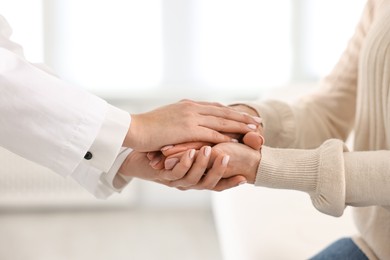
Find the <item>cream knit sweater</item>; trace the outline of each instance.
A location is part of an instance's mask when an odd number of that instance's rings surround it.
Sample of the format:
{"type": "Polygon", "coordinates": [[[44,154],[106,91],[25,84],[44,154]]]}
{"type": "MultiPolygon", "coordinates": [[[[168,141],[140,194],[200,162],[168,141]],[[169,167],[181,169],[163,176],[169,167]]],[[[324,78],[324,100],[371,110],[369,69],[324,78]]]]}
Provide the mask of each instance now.
{"type": "Polygon", "coordinates": [[[264,119],[264,132],[267,146],[262,148],[262,157],[255,184],[259,186],[286,189],[293,189],[306,192],[310,195],[313,205],[321,212],[335,216],[342,216],[345,206],[353,206],[356,225],[361,234],[354,240],[370,259],[390,259],[390,46],[390,0],[368,0],[361,20],[346,50],[330,75],[324,79],[314,93],[306,96],[297,102],[289,104],[274,100],[246,104],[257,110],[264,119]],[[343,143],[352,131],[354,132],[354,151],[349,151],[343,143]]]}

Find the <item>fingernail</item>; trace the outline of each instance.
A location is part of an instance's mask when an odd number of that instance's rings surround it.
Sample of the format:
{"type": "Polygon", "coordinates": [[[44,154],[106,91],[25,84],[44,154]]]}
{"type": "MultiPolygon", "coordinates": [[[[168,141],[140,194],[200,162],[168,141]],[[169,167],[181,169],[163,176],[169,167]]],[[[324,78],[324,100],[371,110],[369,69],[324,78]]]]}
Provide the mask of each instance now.
{"type": "Polygon", "coordinates": [[[236,139],[231,139],[232,142],[236,143],[240,142],[236,139]]]}
{"type": "Polygon", "coordinates": [[[171,158],[166,160],[164,166],[165,164],[165,169],[170,170],[176,165],[179,160],[178,158],[171,158]]]}
{"type": "Polygon", "coordinates": [[[152,152],[148,152],[150,153],[147,153],[147,158],[151,161],[155,158],[156,154],[157,153],[152,152]]]}
{"type": "Polygon", "coordinates": [[[225,155],[223,158],[222,162],[222,166],[227,166],[230,159],[230,156],[229,155],[225,155]]]}
{"type": "Polygon", "coordinates": [[[265,138],[261,135],[260,136],[262,140],[262,142],[261,146],[263,146],[265,142],[265,138]]]}
{"type": "Polygon", "coordinates": [[[190,159],[192,159],[194,157],[195,153],[195,149],[192,149],[189,154],[190,159]]]}
{"type": "Polygon", "coordinates": [[[204,149],[204,153],[205,157],[209,157],[209,156],[211,152],[211,148],[212,147],[208,146],[204,149]]]}
{"type": "Polygon", "coordinates": [[[160,157],[156,157],[158,158],[154,158],[152,161],[151,160],[149,164],[153,167],[157,165],[161,160],[163,158],[160,157]]]}
{"type": "Polygon", "coordinates": [[[256,122],[260,124],[263,123],[263,119],[259,117],[253,116],[253,118],[256,122]]]}
{"type": "Polygon", "coordinates": [[[246,179],[245,181],[242,181],[237,185],[241,186],[239,185],[243,185],[247,183],[246,179]]]}
{"type": "Polygon", "coordinates": [[[169,145],[167,146],[163,146],[165,147],[161,148],[161,151],[165,151],[170,149],[174,147],[173,145],[169,145]]]}
{"type": "Polygon", "coordinates": [[[248,128],[255,130],[257,129],[256,125],[252,124],[248,124],[248,126],[247,124],[248,128]]]}

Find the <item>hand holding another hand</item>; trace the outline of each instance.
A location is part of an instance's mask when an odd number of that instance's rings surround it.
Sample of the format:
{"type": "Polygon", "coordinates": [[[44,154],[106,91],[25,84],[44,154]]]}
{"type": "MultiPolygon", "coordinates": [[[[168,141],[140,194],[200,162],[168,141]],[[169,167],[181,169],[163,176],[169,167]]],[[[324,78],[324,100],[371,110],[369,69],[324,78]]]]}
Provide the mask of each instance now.
{"type": "MultiPolygon", "coordinates": [[[[219,157],[225,155],[229,155],[229,162],[223,172],[223,176],[220,176],[221,181],[227,178],[231,178],[235,176],[239,176],[244,177],[246,182],[254,184],[258,168],[261,158],[261,153],[244,144],[238,143],[222,143],[214,146],[211,150],[211,155],[207,166],[202,168],[204,171],[206,177],[214,174],[214,172],[208,170],[214,166],[219,157]]],[[[172,161],[175,161],[189,150],[186,150],[172,155],[161,161],[156,165],[154,167],[166,169],[167,168],[173,167],[172,161]]],[[[178,185],[189,189],[197,189],[197,183],[193,180],[184,185],[178,185]]],[[[181,184],[181,181],[187,181],[187,176],[185,176],[180,180],[175,182],[181,184]]],[[[240,183],[236,183],[235,187],[240,183]]],[[[201,152],[197,153],[201,155],[201,152]]],[[[243,178],[241,182],[244,182],[243,178]]]]}
{"type": "Polygon", "coordinates": [[[129,133],[133,131],[134,135],[139,137],[136,141],[132,140],[127,140],[130,147],[142,147],[139,151],[157,150],[161,149],[160,152],[132,152],[119,171],[124,175],[153,181],[183,190],[192,189],[206,189],[219,191],[233,187],[246,182],[254,183],[261,156],[259,152],[263,143],[261,120],[256,114],[249,115],[246,107],[237,106],[233,108],[227,108],[215,103],[183,101],[140,115],[132,115],[132,128],[129,133]],[[138,135],[146,131],[145,135],[138,135]]]}
{"type": "Polygon", "coordinates": [[[138,151],[156,151],[167,145],[197,141],[207,142],[213,144],[224,142],[231,142],[233,138],[226,133],[232,133],[245,134],[255,130],[260,123],[259,118],[244,114],[228,107],[223,106],[217,103],[199,102],[186,100],[165,106],[143,114],[132,115],[132,121],[127,135],[124,141],[124,145],[138,151]]]}
{"type": "MultiPolygon", "coordinates": [[[[232,178],[232,176],[238,176],[245,177],[245,182],[254,183],[255,181],[257,171],[261,158],[259,151],[264,143],[262,123],[256,129],[256,131],[247,132],[246,134],[236,133],[229,133],[228,135],[233,139],[240,140],[243,144],[231,142],[218,144],[213,147],[210,160],[205,172],[205,176],[212,174],[206,170],[210,168],[212,163],[219,154],[230,154],[230,161],[224,174],[221,178],[221,182],[226,178],[232,178]]],[[[214,145],[210,143],[199,141],[197,142],[191,142],[175,145],[170,145],[162,149],[160,154],[157,152],[149,153],[149,158],[151,161],[151,166],[157,169],[161,169],[163,168],[170,169],[174,166],[178,159],[176,159],[189,149],[198,149],[205,145],[214,145]]],[[[257,117],[258,115],[256,111],[244,105],[236,105],[234,109],[257,117]]],[[[184,184],[185,189],[196,189],[198,185],[194,184],[189,186],[184,184]]],[[[237,183],[233,186],[237,186],[240,183],[237,183]]],[[[179,179],[176,183],[181,183],[179,179]]],[[[186,179],[183,176],[183,181],[186,179]]],[[[244,182],[243,178],[241,182],[244,182]]],[[[193,181],[189,183],[194,183],[193,181]]]]}
{"type": "Polygon", "coordinates": [[[230,158],[222,151],[217,154],[211,154],[212,148],[207,146],[197,151],[190,149],[184,152],[179,156],[175,157],[177,160],[170,170],[162,167],[155,169],[150,166],[150,162],[146,153],[138,152],[132,152],[127,158],[118,171],[123,175],[129,177],[137,177],[141,179],[152,181],[183,190],[189,187],[193,189],[205,189],[218,191],[231,188],[245,181],[245,178],[241,176],[224,177],[227,167],[230,158]],[[207,170],[208,175],[204,175],[207,170]]]}

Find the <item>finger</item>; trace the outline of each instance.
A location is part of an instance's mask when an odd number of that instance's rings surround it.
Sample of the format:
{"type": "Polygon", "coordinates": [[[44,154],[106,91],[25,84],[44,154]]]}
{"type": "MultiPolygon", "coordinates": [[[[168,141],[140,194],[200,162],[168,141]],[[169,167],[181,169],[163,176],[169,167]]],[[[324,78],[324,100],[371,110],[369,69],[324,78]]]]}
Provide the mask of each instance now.
{"type": "Polygon", "coordinates": [[[244,134],[251,131],[256,131],[258,126],[258,125],[251,123],[247,124],[228,119],[212,116],[202,116],[199,120],[199,125],[205,127],[221,132],[232,133],[239,133],[244,134]]]}
{"type": "Polygon", "coordinates": [[[164,178],[165,180],[174,181],[183,178],[187,173],[191,167],[192,166],[196,150],[192,149],[185,152],[178,163],[176,163],[174,167],[173,166],[172,171],[165,171],[165,175],[164,178]]]}
{"type": "Polygon", "coordinates": [[[249,115],[250,114],[240,112],[233,109],[229,107],[218,107],[207,105],[200,105],[198,109],[198,110],[201,115],[206,115],[218,117],[226,119],[243,123],[248,124],[253,124],[258,125],[261,123],[262,119],[258,117],[249,115]]]}
{"type": "Polygon", "coordinates": [[[178,144],[176,145],[162,148],[161,151],[166,157],[185,151],[189,149],[194,149],[198,150],[202,148],[204,146],[210,146],[211,144],[212,143],[202,142],[190,142],[186,143],[178,144]]]}
{"type": "Polygon", "coordinates": [[[196,157],[196,159],[193,165],[184,178],[178,180],[174,183],[175,187],[190,187],[196,185],[201,179],[207,170],[207,168],[210,158],[211,151],[211,147],[210,146],[206,146],[201,148],[196,157]]]}
{"type": "MultiPolygon", "coordinates": [[[[214,102],[199,101],[195,101],[187,99],[183,99],[183,100],[180,101],[183,102],[190,102],[203,105],[208,105],[220,107],[225,107],[227,106],[220,104],[222,103],[214,102]]],[[[229,106],[228,108],[230,108],[229,106]]]]}
{"type": "Polygon", "coordinates": [[[264,144],[264,140],[263,136],[256,132],[248,132],[243,138],[243,143],[255,150],[260,150],[263,144],[264,144]]]}
{"type": "Polygon", "coordinates": [[[165,163],[166,157],[164,156],[162,156],[162,158],[159,162],[152,166],[151,164],[151,167],[156,170],[160,170],[165,169],[165,163]]]}
{"type": "Polygon", "coordinates": [[[228,155],[219,155],[214,162],[212,167],[207,173],[204,177],[202,181],[197,187],[198,189],[202,189],[213,190],[217,184],[222,178],[227,168],[228,163],[230,158],[228,155]]]}
{"type": "Polygon", "coordinates": [[[147,158],[151,161],[157,156],[159,152],[155,151],[153,152],[148,152],[146,156],[147,156],[147,158]]]}
{"type": "Polygon", "coordinates": [[[229,107],[235,110],[252,116],[259,117],[259,113],[252,107],[244,104],[232,104],[234,105],[229,105],[229,107]]]}
{"type": "Polygon", "coordinates": [[[189,151],[187,149],[186,151],[180,152],[172,155],[167,158],[166,159],[164,163],[164,168],[167,170],[172,170],[174,167],[180,160],[185,153],[189,151]]]}
{"type": "Polygon", "coordinates": [[[199,127],[197,131],[193,134],[192,139],[194,141],[202,141],[214,144],[226,142],[238,142],[238,140],[214,130],[210,129],[206,127],[199,127]]]}
{"type": "Polygon", "coordinates": [[[152,160],[149,163],[150,166],[154,169],[161,169],[161,163],[163,163],[163,155],[160,153],[156,153],[152,160]]]}
{"type": "Polygon", "coordinates": [[[236,175],[238,176],[233,176],[229,178],[223,179],[220,180],[214,188],[213,190],[216,191],[221,191],[242,185],[246,183],[247,183],[247,181],[245,177],[240,175],[236,175]]]}
{"type": "Polygon", "coordinates": [[[234,139],[240,140],[238,139],[242,138],[242,134],[236,133],[226,133],[222,132],[222,134],[226,135],[234,139]]]}
{"type": "Polygon", "coordinates": [[[174,147],[174,145],[169,145],[162,147],[160,150],[160,152],[165,153],[163,152],[169,150],[174,147]]]}

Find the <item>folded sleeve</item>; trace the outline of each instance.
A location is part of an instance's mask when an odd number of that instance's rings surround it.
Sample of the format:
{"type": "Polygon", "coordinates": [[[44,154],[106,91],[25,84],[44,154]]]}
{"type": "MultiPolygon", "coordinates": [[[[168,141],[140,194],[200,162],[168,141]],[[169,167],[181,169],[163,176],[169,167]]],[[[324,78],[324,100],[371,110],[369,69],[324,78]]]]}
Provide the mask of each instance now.
{"type": "Polygon", "coordinates": [[[127,133],[131,120],[130,115],[127,113],[119,109],[109,105],[109,109],[101,128],[96,138],[91,146],[88,150],[89,157],[85,156],[74,172],[71,173],[71,177],[88,191],[98,198],[105,199],[115,192],[121,192],[125,186],[129,183],[131,179],[125,178],[117,172],[126,158],[133,150],[122,146],[123,141],[127,133]]]}
{"type": "Polygon", "coordinates": [[[114,193],[118,193],[122,191],[131,180],[132,179],[122,175],[118,172],[120,167],[125,160],[128,155],[133,151],[129,148],[121,148],[121,150],[115,159],[111,167],[107,172],[103,172],[99,169],[92,167],[94,166],[89,165],[84,162],[80,163],[76,169],[71,175],[74,180],[90,193],[94,195],[97,198],[102,199],[106,199],[114,193]]]}
{"type": "Polygon", "coordinates": [[[390,151],[385,150],[357,152],[350,152],[341,140],[331,139],[325,142],[319,147],[315,149],[287,149],[273,148],[265,146],[262,149],[262,157],[256,178],[255,185],[272,188],[297,190],[305,192],[310,195],[313,205],[321,212],[334,216],[341,216],[346,206],[364,207],[371,206],[381,206],[387,208],[390,206],[390,191],[388,188],[390,181],[390,162],[388,159],[390,156],[390,151]]]}
{"type": "Polygon", "coordinates": [[[88,150],[89,157],[84,158],[83,162],[93,167],[101,170],[104,172],[108,172],[112,166],[115,160],[119,153],[126,135],[128,131],[131,121],[130,114],[113,106],[109,105],[103,122],[96,137],[91,146],[88,150]]]}
{"type": "Polygon", "coordinates": [[[347,151],[344,143],[339,140],[334,139],[330,139],[318,148],[314,149],[283,149],[267,147],[262,147],[262,157],[256,178],[255,185],[272,188],[297,190],[305,192],[310,195],[313,205],[320,211],[326,214],[337,216],[341,216],[345,208],[346,188],[344,157],[344,151],[347,151]]]}

